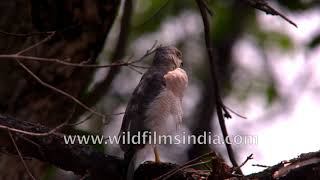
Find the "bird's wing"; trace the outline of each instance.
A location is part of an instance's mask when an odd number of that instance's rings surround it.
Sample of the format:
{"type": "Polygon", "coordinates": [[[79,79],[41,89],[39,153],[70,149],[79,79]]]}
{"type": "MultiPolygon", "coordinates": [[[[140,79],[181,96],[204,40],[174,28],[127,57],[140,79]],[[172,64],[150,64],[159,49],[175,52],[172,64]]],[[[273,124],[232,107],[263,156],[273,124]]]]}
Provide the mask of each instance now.
{"type": "Polygon", "coordinates": [[[165,72],[157,71],[151,69],[145,73],[141,79],[138,85],[134,91],[130,100],[127,106],[123,120],[119,136],[124,135],[121,133],[130,131],[131,135],[135,133],[134,131],[142,131],[147,130],[143,123],[146,117],[146,112],[149,106],[165,87],[165,81],[164,76],[165,72]]]}
{"type": "MultiPolygon", "coordinates": [[[[147,130],[144,121],[146,118],[146,113],[149,107],[149,106],[165,87],[164,74],[166,73],[153,69],[149,69],[142,77],[138,85],[135,89],[127,106],[120,131],[119,136],[126,139],[126,133],[130,132],[131,136],[139,131],[147,130]]],[[[144,145],[137,145],[127,144],[131,142],[123,142],[123,139],[121,139],[120,147],[124,152],[124,161],[127,169],[125,170],[129,175],[133,174],[134,170],[134,164],[135,162],[134,157],[136,150],[142,148],[144,145]]]]}

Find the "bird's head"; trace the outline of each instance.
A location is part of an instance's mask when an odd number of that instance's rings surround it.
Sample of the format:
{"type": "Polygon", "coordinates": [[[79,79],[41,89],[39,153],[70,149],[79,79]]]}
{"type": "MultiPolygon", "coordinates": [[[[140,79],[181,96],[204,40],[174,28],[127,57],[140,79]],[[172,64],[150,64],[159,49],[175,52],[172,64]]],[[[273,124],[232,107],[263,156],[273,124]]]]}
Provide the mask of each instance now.
{"type": "Polygon", "coordinates": [[[172,46],[165,46],[163,47],[158,47],[156,50],[156,51],[153,62],[153,66],[159,67],[160,68],[164,68],[167,70],[171,71],[177,68],[180,68],[182,64],[182,53],[176,48],[172,46]]]}

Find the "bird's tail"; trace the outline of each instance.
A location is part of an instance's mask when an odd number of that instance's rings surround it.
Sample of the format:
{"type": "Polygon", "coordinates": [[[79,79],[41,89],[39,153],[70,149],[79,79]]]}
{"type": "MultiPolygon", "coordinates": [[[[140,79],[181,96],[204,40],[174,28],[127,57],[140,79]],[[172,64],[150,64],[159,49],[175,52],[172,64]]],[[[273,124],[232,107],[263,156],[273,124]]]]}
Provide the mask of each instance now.
{"type": "Polygon", "coordinates": [[[134,165],[135,161],[135,151],[133,150],[128,150],[124,155],[124,161],[125,165],[124,172],[126,179],[127,180],[132,180],[134,179],[135,163],[134,165]]]}

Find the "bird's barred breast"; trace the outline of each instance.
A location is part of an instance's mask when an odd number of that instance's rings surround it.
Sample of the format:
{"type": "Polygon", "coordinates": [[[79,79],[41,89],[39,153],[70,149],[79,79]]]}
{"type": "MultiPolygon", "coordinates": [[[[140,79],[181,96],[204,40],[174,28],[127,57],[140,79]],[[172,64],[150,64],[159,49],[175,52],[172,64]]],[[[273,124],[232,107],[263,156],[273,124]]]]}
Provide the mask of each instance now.
{"type": "Polygon", "coordinates": [[[184,70],[180,68],[174,70],[169,72],[164,76],[166,84],[166,88],[160,93],[150,105],[146,113],[145,125],[150,128],[151,131],[156,131],[160,135],[167,135],[172,133],[176,131],[178,126],[182,120],[182,100],[183,94],[186,88],[188,83],[188,79],[186,74],[184,70]]]}

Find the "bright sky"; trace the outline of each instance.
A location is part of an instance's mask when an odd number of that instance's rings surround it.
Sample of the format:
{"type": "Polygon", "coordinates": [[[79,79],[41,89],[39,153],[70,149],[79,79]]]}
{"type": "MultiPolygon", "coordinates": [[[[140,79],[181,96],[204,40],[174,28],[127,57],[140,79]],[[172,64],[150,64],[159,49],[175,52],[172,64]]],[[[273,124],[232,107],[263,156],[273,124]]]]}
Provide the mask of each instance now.
{"type": "MultiPolygon", "coordinates": [[[[257,97],[251,97],[247,102],[247,106],[239,111],[249,119],[245,120],[235,117],[235,120],[228,122],[229,128],[236,132],[240,129],[246,132],[250,131],[249,134],[258,135],[259,141],[258,146],[252,146],[242,151],[241,158],[244,159],[251,153],[255,153],[254,160],[250,161],[243,169],[245,173],[249,173],[262,170],[261,168],[251,166],[251,164],[273,165],[278,163],[283,160],[294,158],[300,154],[320,150],[320,133],[319,129],[320,125],[320,113],[319,109],[320,105],[319,87],[320,83],[320,47],[309,53],[304,47],[316,33],[320,33],[320,11],[313,10],[302,14],[290,14],[290,18],[298,24],[299,28],[297,29],[278,18],[273,16],[268,16],[262,13],[258,15],[261,28],[267,31],[276,31],[288,34],[294,40],[295,46],[294,50],[287,53],[282,53],[272,49],[267,52],[267,57],[273,71],[281,95],[287,96],[289,104],[293,108],[285,109],[274,116],[265,116],[257,122],[254,121],[268,111],[275,108],[266,109],[265,102],[257,97]],[[248,129],[248,122],[252,125],[248,129]],[[301,82],[307,78],[306,82],[301,82]],[[265,124],[266,120],[270,122],[265,124]]],[[[250,64],[261,69],[261,57],[257,56],[254,44],[248,39],[244,39],[238,43],[238,49],[241,54],[237,59],[240,66],[246,67],[250,64]]],[[[227,101],[231,104],[236,104],[231,96],[227,101]]],[[[275,103],[276,108],[282,107],[275,103]]]]}

